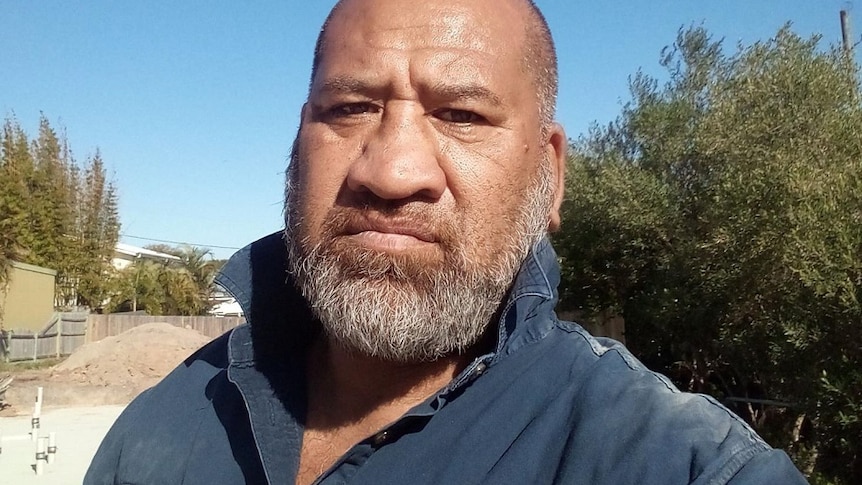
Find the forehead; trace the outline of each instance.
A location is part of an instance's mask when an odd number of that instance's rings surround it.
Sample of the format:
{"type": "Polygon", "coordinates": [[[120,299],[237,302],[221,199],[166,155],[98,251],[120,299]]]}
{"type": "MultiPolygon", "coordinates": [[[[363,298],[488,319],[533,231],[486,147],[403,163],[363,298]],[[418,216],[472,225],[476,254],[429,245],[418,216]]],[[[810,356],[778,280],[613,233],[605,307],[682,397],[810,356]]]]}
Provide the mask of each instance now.
{"type": "Polygon", "coordinates": [[[409,71],[410,63],[422,65],[437,76],[447,76],[455,74],[479,76],[492,81],[502,76],[508,82],[527,77],[524,67],[525,14],[518,4],[504,0],[418,1],[414,0],[345,0],[329,21],[321,48],[318,69],[318,78],[366,67],[369,62],[385,63],[389,66],[400,63],[409,71]]]}

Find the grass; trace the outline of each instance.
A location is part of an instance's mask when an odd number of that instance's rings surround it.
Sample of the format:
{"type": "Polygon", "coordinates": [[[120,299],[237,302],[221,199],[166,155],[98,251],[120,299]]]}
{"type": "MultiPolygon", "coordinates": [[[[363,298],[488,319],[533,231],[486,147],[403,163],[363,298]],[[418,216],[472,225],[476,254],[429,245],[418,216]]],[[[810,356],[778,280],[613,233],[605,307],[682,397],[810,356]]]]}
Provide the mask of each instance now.
{"type": "Polygon", "coordinates": [[[30,370],[37,370],[50,368],[64,360],[65,359],[50,358],[46,359],[41,359],[35,361],[31,360],[12,362],[6,362],[0,361],[0,374],[9,373],[16,374],[14,373],[30,370]]]}

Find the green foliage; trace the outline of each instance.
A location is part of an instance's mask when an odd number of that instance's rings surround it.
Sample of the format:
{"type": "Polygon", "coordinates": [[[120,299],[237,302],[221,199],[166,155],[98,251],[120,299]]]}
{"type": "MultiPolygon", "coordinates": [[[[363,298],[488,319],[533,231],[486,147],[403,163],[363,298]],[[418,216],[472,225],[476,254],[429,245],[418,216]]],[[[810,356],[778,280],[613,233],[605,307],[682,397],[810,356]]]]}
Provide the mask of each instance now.
{"type": "Polygon", "coordinates": [[[107,289],[105,285],[105,266],[99,263],[110,261],[119,235],[119,222],[116,190],[113,185],[106,182],[105,170],[101,159],[101,155],[98,150],[89,160],[82,181],[82,189],[78,196],[79,205],[82,209],[78,215],[79,234],[77,234],[83,262],[79,271],[79,282],[77,290],[79,300],[93,308],[99,307],[107,296],[107,289]]]}
{"type": "Polygon", "coordinates": [[[211,253],[209,249],[190,246],[172,247],[159,245],[148,248],[164,253],[178,256],[181,262],[168,264],[145,260],[137,262],[124,270],[116,271],[110,283],[111,287],[106,312],[127,311],[145,311],[152,315],[205,315],[211,307],[212,285],[218,265],[211,259],[211,253]]]}
{"type": "Polygon", "coordinates": [[[616,122],[593,130],[572,145],[562,232],[555,239],[563,264],[562,305],[595,315],[612,310],[625,318],[627,343],[646,363],[670,375],[684,389],[713,394],[758,428],[772,443],[788,450],[802,469],[821,482],[862,482],[862,347],[858,342],[862,329],[862,100],[857,67],[841,50],[819,51],[817,38],[801,39],[785,27],[771,40],[741,47],[731,56],[700,27],[681,31],[675,44],[663,52],[662,63],[668,70],[670,80],[664,85],[640,73],[631,78],[632,99],[616,122]]]}
{"type": "Polygon", "coordinates": [[[24,255],[25,251],[24,243],[33,239],[28,222],[28,210],[30,194],[27,181],[32,177],[34,166],[26,135],[17,125],[8,119],[3,127],[2,140],[2,152],[0,152],[0,286],[5,286],[10,261],[24,255]]]}
{"type": "Polygon", "coordinates": [[[64,307],[82,306],[99,307],[104,299],[107,272],[119,232],[116,188],[107,179],[99,152],[88,158],[83,170],[74,159],[65,136],[58,135],[46,118],[41,116],[37,138],[31,142],[15,119],[6,119],[2,131],[0,161],[0,286],[4,288],[9,260],[15,260],[50,268],[58,272],[58,299],[64,307]]]}

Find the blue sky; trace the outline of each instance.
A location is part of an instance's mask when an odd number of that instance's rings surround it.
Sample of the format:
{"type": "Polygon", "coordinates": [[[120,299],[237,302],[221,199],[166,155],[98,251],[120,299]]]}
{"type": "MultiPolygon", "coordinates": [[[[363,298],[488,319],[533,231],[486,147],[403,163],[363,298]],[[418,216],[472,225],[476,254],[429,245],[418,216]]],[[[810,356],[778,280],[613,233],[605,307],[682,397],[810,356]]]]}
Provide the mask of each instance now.
{"type": "MultiPolygon", "coordinates": [[[[209,246],[217,257],[227,257],[233,249],[280,228],[284,169],[306,89],[314,40],[333,0],[279,1],[125,1],[91,0],[87,2],[0,0],[0,115],[13,116],[31,136],[36,134],[40,111],[57,127],[64,126],[75,156],[81,161],[99,148],[119,192],[123,241],[140,246],[156,242],[131,236],[209,246]]],[[[628,97],[627,79],[639,69],[661,78],[663,71],[658,62],[661,48],[673,42],[680,27],[702,24],[717,38],[724,38],[726,49],[770,38],[788,20],[799,35],[822,34],[824,46],[841,42],[839,10],[850,9],[856,40],[862,32],[862,13],[850,2],[839,0],[676,0],[626,1],[538,0],[555,36],[560,62],[560,90],[558,116],[572,139],[585,132],[593,121],[604,124],[614,118],[628,97]]]]}

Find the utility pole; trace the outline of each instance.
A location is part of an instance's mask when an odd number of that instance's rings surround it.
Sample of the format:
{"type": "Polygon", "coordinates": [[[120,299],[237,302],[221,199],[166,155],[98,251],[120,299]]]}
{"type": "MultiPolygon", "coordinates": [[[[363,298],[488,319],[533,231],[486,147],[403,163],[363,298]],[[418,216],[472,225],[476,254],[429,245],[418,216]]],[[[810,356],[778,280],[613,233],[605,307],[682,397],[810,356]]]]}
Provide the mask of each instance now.
{"type": "Polygon", "coordinates": [[[846,54],[852,55],[853,45],[851,29],[850,24],[850,15],[848,10],[840,10],[840,17],[842,36],[843,47],[846,54]]]}

